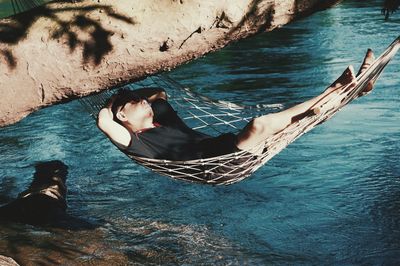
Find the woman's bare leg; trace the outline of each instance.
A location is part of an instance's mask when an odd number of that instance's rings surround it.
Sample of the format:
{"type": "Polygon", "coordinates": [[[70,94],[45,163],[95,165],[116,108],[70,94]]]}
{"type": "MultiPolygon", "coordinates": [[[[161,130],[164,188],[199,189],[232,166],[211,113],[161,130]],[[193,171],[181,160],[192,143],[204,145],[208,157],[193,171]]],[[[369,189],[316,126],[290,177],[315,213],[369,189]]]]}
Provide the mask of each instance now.
{"type": "Polygon", "coordinates": [[[266,138],[267,138],[282,130],[292,123],[294,118],[301,114],[304,114],[317,104],[323,97],[333,97],[337,95],[336,90],[337,88],[355,81],[355,75],[352,67],[348,67],[338,79],[321,94],[307,101],[280,112],[265,115],[255,118],[238,134],[237,141],[237,148],[250,151],[259,144],[264,142],[266,138]]]}
{"type": "MultiPolygon", "coordinates": [[[[259,146],[260,143],[264,143],[267,138],[279,132],[295,121],[300,119],[305,116],[314,111],[312,109],[319,107],[316,105],[324,98],[328,99],[332,97],[336,97],[340,87],[351,83],[355,84],[356,80],[353,69],[350,65],[338,79],[321,94],[307,101],[280,112],[266,115],[254,119],[238,134],[237,141],[237,146],[239,149],[246,150],[257,153],[254,149],[254,147],[259,146]]],[[[371,50],[369,50],[359,71],[359,74],[363,72],[370,65],[373,60],[373,54],[371,50]]],[[[365,89],[369,91],[372,89],[372,84],[365,89]]]]}

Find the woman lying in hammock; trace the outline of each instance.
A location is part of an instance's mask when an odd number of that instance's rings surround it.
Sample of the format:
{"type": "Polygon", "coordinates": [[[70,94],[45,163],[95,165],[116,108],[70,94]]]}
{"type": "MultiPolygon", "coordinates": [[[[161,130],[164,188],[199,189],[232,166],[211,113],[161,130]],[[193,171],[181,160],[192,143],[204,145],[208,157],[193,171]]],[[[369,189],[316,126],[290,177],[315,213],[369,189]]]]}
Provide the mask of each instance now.
{"type": "MultiPolygon", "coordinates": [[[[259,145],[271,136],[282,130],[292,123],[317,110],[319,101],[324,98],[336,97],[341,91],[340,87],[349,84],[355,84],[356,80],[352,66],[348,67],[338,79],[320,95],[300,104],[280,112],[269,114],[254,118],[236,135],[232,133],[223,134],[216,137],[212,137],[189,128],[179,117],[167,100],[167,96],[164,90],[159,88],[145,88],[133,91],[123,89],[111,97],[108,104],[98,114],[98,126],[121,150],[130,155],[155,159],[161,159],[179,161],[214,157],[243,150],[256,154],[262,153],[263,145],[259,145]],[[253,148],[257,146],[261,148],[257,150],[253,148]]],[[[362,73],[374,60],[374,56],[371,50],[368,50],[358,74],[362,73]]],[[[371,82],[360,95],[360,96],[372,90],[371,82]]]]}

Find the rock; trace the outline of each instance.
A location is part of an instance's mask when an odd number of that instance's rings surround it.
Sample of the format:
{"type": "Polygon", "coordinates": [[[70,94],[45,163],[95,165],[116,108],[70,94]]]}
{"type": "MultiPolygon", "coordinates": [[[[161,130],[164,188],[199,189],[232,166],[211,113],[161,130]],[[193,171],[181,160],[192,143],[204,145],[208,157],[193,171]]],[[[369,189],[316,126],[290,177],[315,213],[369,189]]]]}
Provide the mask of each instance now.
{"type": "Polygon", "coordinates": [[[285,24],[300,16],[311,13],[338,1],[336,0],[282,0],[278,1],[264,0],[250,0],[224,1],[204,0],[180,1],[104,0],[100,1],[82,0],[75,3],[64,1],[53,1],[43,6],[0,21],[0,127],[15,123],[32,112],[44,107],[114,87],[133,80],[138,80],[166,69],[172,69],[179,65],[225,46],[231,42],[239,40],[263,31],[268,31],[285,24]],[[133,46],[142,48],[135,53],[125,49],[133,46]]]}
{"type": "Polygon", "coordinates": [[[66,201],[66,194],[67,190],[66,185],[66,179],[68,171],[66,165],[60,161],[50,161],[37,163],[35,167],[36,170],[29,188],[19,194],[18,198],[7,204],[0,207],[0,221],[13,221],[31,224],[50,224],[55,223],[64,218],[67,206],[66,201]]]}
{"type": "Polygon", "coordinates": [[[11,258],[0,255],[0,265],[3,266],[19,266],[19,264],[18,264],[11,258]]]}

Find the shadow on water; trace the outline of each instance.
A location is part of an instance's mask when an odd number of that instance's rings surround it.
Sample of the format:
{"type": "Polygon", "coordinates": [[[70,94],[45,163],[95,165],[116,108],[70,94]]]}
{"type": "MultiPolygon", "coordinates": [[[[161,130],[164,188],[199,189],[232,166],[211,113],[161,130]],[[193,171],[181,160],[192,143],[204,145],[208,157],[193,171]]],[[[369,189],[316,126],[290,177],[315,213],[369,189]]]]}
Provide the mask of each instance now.
{"type": "Polygon", "coordinates": [[[61,7],[54,7],[50,4],[37,7],[27,11],[15,15],[6,19],[0,20],[0,44],[6,44],[9,48],[0,49],[0,55],[5,61],[9,68],[13,69],[17,66],[18,60],[12,50],[11,46],[16,45],[27,37],[30,29],[37,20],[45,18],[53,22],[53,26],[49,35],[50,39],[57,40],[64,40],[71,52],[75,51],[78,47],[82,48],[83,63],[88,64],[98,65],[106,54],[112,51],[113,47],[110,38],[114,33],[103,26],[102,22],[90,17],[90,13],[97,11],[102,13],[111,18],[133,25],[134,21],[130,18],[116,12],[109,6],[96,4],[80,7],[70,3],[72,1],[56,1],[67,5],[61,7]],[[72,14],[67,19],[62,19],[61,15],[69,12],[72,14]],[[89,38],[80,38],[80,36],[89,36],[89,38]]]}

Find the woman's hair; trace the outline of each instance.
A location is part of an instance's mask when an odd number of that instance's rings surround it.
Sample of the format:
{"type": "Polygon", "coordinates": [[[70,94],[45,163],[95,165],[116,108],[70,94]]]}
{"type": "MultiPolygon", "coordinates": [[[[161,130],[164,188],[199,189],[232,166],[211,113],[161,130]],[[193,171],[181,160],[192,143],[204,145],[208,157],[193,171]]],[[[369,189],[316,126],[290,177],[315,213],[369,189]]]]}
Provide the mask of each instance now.
{"type": "Polygon", "coordinates": [[[119,120],[116,115],[117,114],[119,109],[129,102],[140,102],[142,99],[142,97],[133,91],[126,88],[121,88],[117,93],[112,96],[114,99],[113,103],[111,107],[111,110],[113,114],[113,120],[122,125],[122,121],[119,120]]]}

